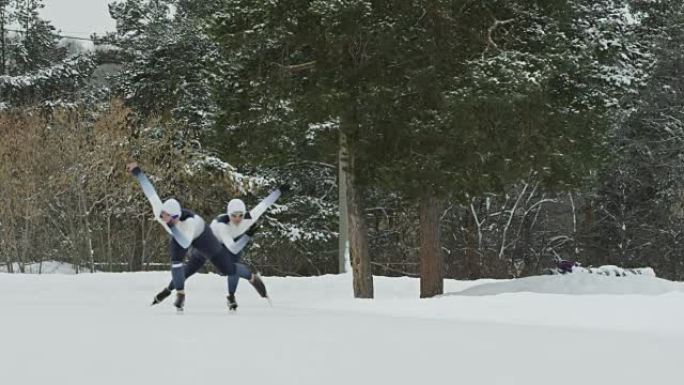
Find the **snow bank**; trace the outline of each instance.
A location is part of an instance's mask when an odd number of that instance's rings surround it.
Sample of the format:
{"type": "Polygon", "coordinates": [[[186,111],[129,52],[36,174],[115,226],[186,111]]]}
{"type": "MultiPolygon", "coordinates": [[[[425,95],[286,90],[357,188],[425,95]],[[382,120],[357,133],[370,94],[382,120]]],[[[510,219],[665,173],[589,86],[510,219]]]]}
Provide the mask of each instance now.
{"type": "Polygon", "coordinates": [[[652,277],[656,277],[656,274],[653,268],[647,267],[643,268],[627,269],[622,268],[614,265],[606,265],[598,267],[589,267],[587,268],[580,266],[573,267],[572,273],[585,273],[602,275],[609,276],[620,277],[624,277],[632,275],[643,275],[652,277]]]}
{"type": "Polygon", "coordinates": [[[481,296],[496,295],[510,293],[529,293],[552,294],[581,295],[599,295],[603,294],[616,295],[658,295],[667,293],[684,291],[684,284],[650,276],[637,276],[614,277],[602,275],[579,273],[575,274],[540,276],[535,276],[506,281],[500,281],[478,285],[450,295],[481,296]]]}
{"type": "Polygon", "coordinates": [[[607,276],[622,277],[633,275],[644,275],[653,277],[657,277],[653,268],[648,267],[636,268],[623,268],[613,265],[605,265],[597,267],[584,267],[577,262],[565,260],[562,260],[557,262],[558,267],[547,270],[553,274],[584,273],[603,275],[607,276]]]}

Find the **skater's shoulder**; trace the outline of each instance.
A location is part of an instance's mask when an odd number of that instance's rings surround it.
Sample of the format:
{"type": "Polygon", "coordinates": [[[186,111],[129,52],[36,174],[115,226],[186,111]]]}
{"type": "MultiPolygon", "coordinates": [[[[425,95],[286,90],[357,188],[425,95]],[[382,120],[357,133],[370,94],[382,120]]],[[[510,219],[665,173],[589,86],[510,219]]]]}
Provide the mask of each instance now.
{"type": "Polygon", "coordinates": [[[230,223],[230,219],[229,215],[225,214],[221,214],[214,219],[214,222],[222,224],[226,224],[230,223]]]}
{"type": "Polygon", "coordinates": [[[181,215],[179,219],[182,221],[192,218],[198,217],[198,215],[192,211],[187,209],[182,209],[181,211],[181,215]]]}

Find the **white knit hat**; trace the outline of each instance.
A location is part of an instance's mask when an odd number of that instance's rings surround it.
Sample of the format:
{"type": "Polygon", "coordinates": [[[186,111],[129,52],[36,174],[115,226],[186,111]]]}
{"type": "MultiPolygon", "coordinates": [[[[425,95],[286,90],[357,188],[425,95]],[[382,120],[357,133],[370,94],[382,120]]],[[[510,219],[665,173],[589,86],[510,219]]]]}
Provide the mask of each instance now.
{"type": "Polygon", "coordinates": [[[242,200],[238,199],[233,199],[228,203],[227,210],[227,215],[231,215],[235,213],[240,213],[244,214],[246,212],[246,208],[245,204],[242,200]]]}
{"type": "Polygon", "coordinates": [[[163,203],[162,210],[173,217],[180,217],[181,213],[181,206],[179,202],[177,200],[173,199],[168,199],[163,203]]]}

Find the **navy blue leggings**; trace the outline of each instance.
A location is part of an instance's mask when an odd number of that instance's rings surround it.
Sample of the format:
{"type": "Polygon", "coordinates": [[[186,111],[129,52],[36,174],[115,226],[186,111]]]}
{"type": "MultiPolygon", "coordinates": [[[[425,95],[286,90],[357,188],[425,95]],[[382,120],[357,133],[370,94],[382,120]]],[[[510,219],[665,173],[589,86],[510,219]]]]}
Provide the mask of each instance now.
{"type": "Polygon", "coordinates": [[[234,295],[237,289],[240,277],[241,278],[249,280],[252,278],[252,273],[249,268],[245,265],[241,263],[235,263],[236,270],[236,274],[228,276],[228,292],[230,295],[234,295]]]}
{"type": "Polygon", "coordinates": [[[234,257],[214,235],[207,225],[203,231],[191,244],[193,250],[191,254],[191,259],[195,258],[195,261],[188,261],[188,264],[184,264],[183,261],[188,249],[183,248],[174,238],[171,238],[170,245],[172,281],[173,287],[177,290],[184,290],[184,283],[186,278],[193,274],[206,262],[207,257],[222,275],[232,275],[236,273],[234,257]],[[185,267],[190,264],[190,268],[185,267]]]}
{"type": "MultiPolygon", "coordinates": [[[[221,275],[228,275],[228,291],[231,295],[235,294],[238,284],[240,278],[251,280],[252,276],[252,272],[247,266],[239,262],[239,256],[234,255],[224,248],[224,252],[217,255],[210,259],[212,263],[217,269],[221,275]],[[233,274],[226,274],[233,271],[233,274]]],[[[189,259],[183,266],[184,280],[186,280],[198,271],[205,264],[207,259],[199,250],[192,248],[189,259]]],[[[173,279],[168,286],[169,290],[174,290],[176,286],[173,279]]]]}

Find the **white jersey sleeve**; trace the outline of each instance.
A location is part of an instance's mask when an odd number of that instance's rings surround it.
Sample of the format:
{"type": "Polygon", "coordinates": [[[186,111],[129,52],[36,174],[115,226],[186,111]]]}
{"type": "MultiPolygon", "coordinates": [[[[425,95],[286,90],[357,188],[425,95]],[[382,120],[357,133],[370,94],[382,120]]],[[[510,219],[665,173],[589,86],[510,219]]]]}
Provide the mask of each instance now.
{"type": "Polygon", "coordinates": [[[216,220],[213,220],[210,226],[213,233],[225,246],[230,252],[234,254],[238,254],[247,244],[252,238],[245,234],[240,237],[237,241],[234,240],[233,235],[228,224],[223,223],[216,220]]]}
{"type": "Polygon", "coordinates": [[[175,235],[168,225],[161,220],[160,216],[162,209],[162,202],[150,180],[147,177],[138,167],[133,173],[133,174],[138,180],[145,195],[150,203],[152,207],[155,220],[160,223],[165,230],[170,234],[175,235]]]}
{"type": "Polygon", "coordinates": [[[194,240],[198,238],[203,232],[205,227],[205,223],[202,217],[196,214],[192,213],[192,215],[185,218],[181,217],[181,221],[175,225],[171,227],[171,229],[176,240],[183,248],[188,248],[194,240]]]}
{"type": "Polygon", "coordinates": [[[251,210],[250,211],[250,217],[255,223],[259,218],[282,194],[280,190],[277,189],[273,191],[264,199],[251,210]]]}

